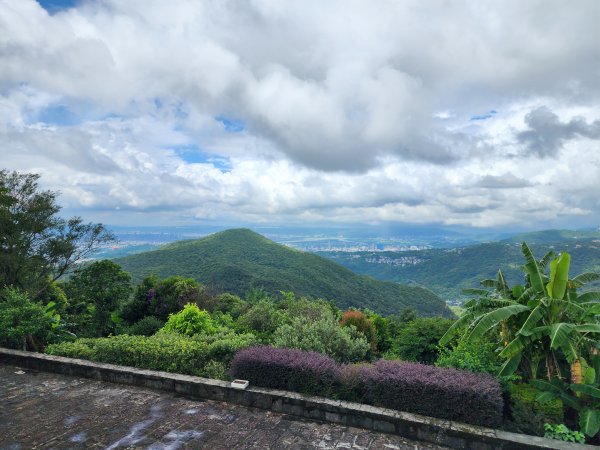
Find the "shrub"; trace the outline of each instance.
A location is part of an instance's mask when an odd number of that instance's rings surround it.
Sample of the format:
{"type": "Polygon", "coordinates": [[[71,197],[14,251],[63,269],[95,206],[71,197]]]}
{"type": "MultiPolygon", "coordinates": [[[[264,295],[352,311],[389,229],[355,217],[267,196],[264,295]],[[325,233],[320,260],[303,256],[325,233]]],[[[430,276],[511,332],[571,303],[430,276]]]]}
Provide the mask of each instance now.
{"type": "Polygon", "coordinates": [[[362,379],[365,385],[365,395],[368,402],[374,405],[446,419],[493,427],[499,426],[502,421],[503,407],[502,390],[498,381],[488,374],[474,374],[469,372],[435,367],[420,364],[379,360],[371,369],[363,372],[362,379]]]}
{"type": "Polygon", "coordinates": [[[332,313],[327,316],[315,321],[304,317],[298,317],[292,320],[290,324],[281,325],[273,335],[273,344],[278,347],[294,348],[327,354],[339,362],[352,362],[364,360],[366,355],[370,348],[369,344],[363,334],[359,333],[354,326],[340,327],[332,313]]]}
{"type": "Polygon", "coordinates": [[[237,351],[257,343],[257,338],[250,333],[239,335],[229,330],[221,330],[213,335],[196,335],[192,337],[162,331],[150,337],[122,335],[95,339],[89,338],[47,346],[46,352],[50,354],[148,369],[180,373],[192,375],[215,377],[222,379],[227,376],[227,366],[237,351]]]}
{"type": "Polygon", "coordinates": [[[126,328],[126,334],[135,335],[150,336],[156,333],[160,329],[165,325],[161,320],[156,317],[152,316],[147,316],[134,324],[126,328]]]}
{"type": "Polygon", "coordinates": [[[365,314],[360,311],[354,310],[348,310],[343,313],[340,323],[342,327],[354,326],[357,330],[359,332],[363,334],[371,346],[371,350],[375,352],[377,349],[377,332],[372,322],[365,314]]]}
{"type": "Polygon", "coordinates": [[[398,357],[403,360],[419,362],[429,364],[433,364],[436,360],[438,356],[438,342],[452,324],[452,320],[440,318],[418,318],[404,325],[400,330],[391,350],[386,356],[394,358],[398,357]]]}
{"type": "Polygon", "coordinates": [[[231,364],[230,373],[235,378],[242,378],[250,381],[253,385],[299,392],[303,393],[327,395],[331,390],[337,371],[337,366],[334,360],[322,354],[295,349],[277,348],[265,346],[256,346],[241,350],[235,356],[231,364]]]}
{"type": "Polygon", "coordinates": [[[556,425],[548,424],[544,424],[544,437],[552,439],[565,441],[570,442],[576,442],[581,444],[585,444],[585,435],[578,431],[570,430],[567,426],[563,424],[556,425]]]}
{"type": "Polygon", "coordinates": [[[31,301],[26,293],[11,288],[7,288],[0,292],[0,346],[24,350],[28,349],[38,351],[51,336],[52,332],[53,320],[51,316],[47,314],[44,307],[31,301]]]}
{"type": "Polygon", "coordinates": [[[200,310],[195,304],[188,303],[184,306],[183,310],[175,314],[170,314],[168,319],[163,329],[165,332],[174,332],[189,336],[202,333],[212,333],[216,331],[216,327],[210,315],[207,311],[200,310]]]}
{"type": "Polygon", "coordinates": [[[248,307],[248,303],[243,300],[237,296],[227,293],[223,293],[216,297],[217,303],[214,310],[231,315],[234,318],[238,318],[248,307]]]}
{"type": "Polygon", "coordinates": [[[92,338],[83,338],[70,342],[63,342],[59,344],[51,344],[45,349],[45,353],[55,355],[61,356],[95,361],[97,360],[96,355],[95,347],[93,343],[94,339],[92,338]]]}
{"type": "Polygon", "coordinates": [[[254,304],[239,318],[239,324],[248,329],[256,331],[265,335],[269,335],[275,331],[286,319],[286,315],[282,311],[278,310],[276,304],[271,300],[266,298],[259,300],[254,304]]]}
{"type": "Polygon", "coordinates": [[[488,374],[474,374],[469,372],[411,363],[400,363],[381,360],[373,365],[338,365],[330,358],[319,353],[261,346],[243,349],[235,355],[231,365],[231,373],[233,377],[245,379],[258,386],[296,391],[309,394],[324,395],[344,400],[359,401],[379,406],[446,419],[493,427],[499,426],[502,421],[503,406],[502,390],[498,381],[488,374]]]}
{"type": "Polygon", "coordinates": [[[90,359],[95,361],[129,366],[147,369],[181,373],[192,375],[200,375],[208,359],[208,346],[190,338],[176,334],[160,333],[152,337],[122,335],[105,338],[89,339],[80,339],[72,343],[64,343],[48,346],[46,352],[50,354],[90,359]]]}
{"type": "Polygon", "coordinates": [[[372,364],[364,363],[357,364],[343,364],[339,366],[333,388],[332,397],[342,400],[353,401],[362,403],[366,403],[365,392],[365,384],[364,382],[366,374],[373,368],[372,364]]]}
{"type": "Polygon", "coordinates": [[[467,343],[466,340],[462,340],[452,345],[451,348],[443,347],[439,347],[439,356],[435,365],[441,367],[452,367],[478,373],[489,373],[495,376],[500,370],[503,362],[496,351],[498,344],[483,340],[472,343],[467,343]]]}
{"type": "Polygon", "coordinates": [[[212,360],[219,361],[228,366],[231,361],[238,350],[259,344],[257,337],[251,333],[238,334],[231,330],[221,329],[217,333],[210,335],[197,335],[194,339],[207,345],[208,353],[208,357],[212,360]]]}
{"type": "Polygon", "coordinates": [[[507,389],[509,398],[510,413],[512,417],[511,427],[516,431],[524,433],[542,436],[545,432],[544,423],[558,424],[562,423],[564,419],[564,410],[562,401],[559,399],[554,399],[542,404],[535,399],[541,391],[528,384],[510,384],[507,389]]]}

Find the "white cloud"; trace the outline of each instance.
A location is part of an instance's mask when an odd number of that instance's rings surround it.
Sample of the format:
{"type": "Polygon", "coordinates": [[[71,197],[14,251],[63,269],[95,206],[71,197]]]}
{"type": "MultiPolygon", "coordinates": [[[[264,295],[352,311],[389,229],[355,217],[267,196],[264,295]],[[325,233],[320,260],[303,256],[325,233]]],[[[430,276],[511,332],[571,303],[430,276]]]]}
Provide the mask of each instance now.
{"type": "Polygon", "coordinates": [[[148,216],[166,223],[194,220],[269,221],[437,222],[478,226],[492,226],[567,223],[574,227],[598,223],[600,204],[592,192],[598,192],[600,93],[596,77],[600,70],[600,32],[595,22],[600,13],[599,2],[508,1],[499,6],[469,2],[436,3],[379,1],[300,2],[258,1],[245,2],[84,1],[77,7],[50,16],[33,0],[0,3],[0,153],[4,168],[40,172],[47,187],[61,190],[67,208],[111,221],[146,223],[148,216]],[[216,116],[243,123],[243,132],[229,132],[216,116]],[[493,109],[498,112],[483,120],[468,120],[493,109]],[[67,124],[62,114],[77,119],[67,124]]]}

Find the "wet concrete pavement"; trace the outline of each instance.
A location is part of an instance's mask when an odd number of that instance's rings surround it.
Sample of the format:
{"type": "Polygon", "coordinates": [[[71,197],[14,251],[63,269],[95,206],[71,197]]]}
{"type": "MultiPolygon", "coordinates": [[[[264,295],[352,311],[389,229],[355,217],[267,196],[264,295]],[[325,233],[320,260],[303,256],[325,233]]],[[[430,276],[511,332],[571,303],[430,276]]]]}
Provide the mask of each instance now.
{"type": "Polygon", "coordinates": [[[11,365],[0,365],[0,450],[61,449],[131,449],[166,450],[191,449],[359,449],[380,449],[441,450],[445,448],[392,435],[334,424],[314,422],[263,410],[209,400],[194,400],[170,393],[67,376],[21,369],[11,365]]]}

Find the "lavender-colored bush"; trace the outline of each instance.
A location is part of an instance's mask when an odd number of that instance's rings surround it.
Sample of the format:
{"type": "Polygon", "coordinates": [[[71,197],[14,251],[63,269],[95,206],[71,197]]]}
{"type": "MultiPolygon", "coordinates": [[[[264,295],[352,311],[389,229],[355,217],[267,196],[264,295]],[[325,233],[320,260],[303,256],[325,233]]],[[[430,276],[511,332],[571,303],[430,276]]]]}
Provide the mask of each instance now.
{"type": "Polygon", "coordinates": [[[303,393],[319,395],[328,395],[331,391],[331,386],[334,382],[338,367],[334,360],[327,356],[319,353],[285,348],[276,348],[265,346],[255,346],[241,350],[235,355],[230,368],[231,375],[235,378],[242,378],[250,381],[253,385],[294,391],[303,393]]]}
{"type": "Polygon", "coordinates": [[[249,380],[253,385],[288,390],[346,400],[367,403],[388,408],[456,421],[497,428],[502,423],[503,407],[502,390],[498,381],[490,375],[412,363],[380,360],[373,364],[357,364],[339,365],[326,355],[294,349],[259,346],[240,350],[235,356],[231,365],[231,376],[249,380]]]}
{"type": "Polygon", "coordinates": [[[366,401],[374,405],[446,419],[491,427],[501,426],[503,410],[502,390],[498,380],[487,374],[476,374],[460,370],[440,368],[421,364],[380,360],[369,370],[363,371],[361,375],[365,390],[366,401]]]}

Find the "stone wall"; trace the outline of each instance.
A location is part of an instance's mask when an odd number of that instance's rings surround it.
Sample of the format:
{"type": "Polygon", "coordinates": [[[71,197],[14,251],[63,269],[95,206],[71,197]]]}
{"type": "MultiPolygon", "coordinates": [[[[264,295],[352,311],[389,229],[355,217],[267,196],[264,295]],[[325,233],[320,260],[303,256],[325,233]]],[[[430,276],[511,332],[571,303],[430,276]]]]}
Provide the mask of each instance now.
{"type": "Polygon", "coordinates": [[[361,404],[334,400],[288,392],[249,386],[246,390],[233,389],[228,382],[184,375],[139,369],[29,352],[25,352],[0,348],[0,363],[12,364],[25,368],[150,388],[179,393],[190,397],[223,401],[321,421],[331,422],[394,434],[457,449],[489,450],[496,449],[564,449],[581,450],[598,448],[491,429],[361,404]]]}

